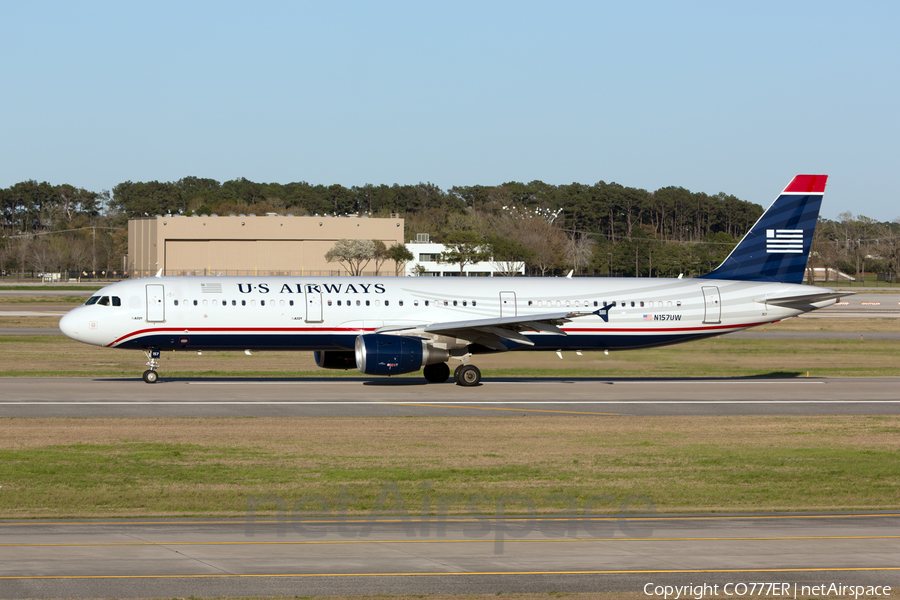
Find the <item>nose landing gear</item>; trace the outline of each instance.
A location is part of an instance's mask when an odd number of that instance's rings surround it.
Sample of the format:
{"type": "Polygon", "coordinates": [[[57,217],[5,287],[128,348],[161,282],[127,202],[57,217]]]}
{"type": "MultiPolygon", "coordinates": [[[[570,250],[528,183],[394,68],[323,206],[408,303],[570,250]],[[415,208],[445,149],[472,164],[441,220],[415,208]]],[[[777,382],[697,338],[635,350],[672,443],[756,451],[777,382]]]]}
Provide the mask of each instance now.
{"type": "Polygon", "coordinates": [[[150,368],[143,373],[143,380],[147,383],[156,383],[159,377],[157,371],[159,366],[160,350],[156,349],[144,350],[148,360],[146,364],[150,368]]]}

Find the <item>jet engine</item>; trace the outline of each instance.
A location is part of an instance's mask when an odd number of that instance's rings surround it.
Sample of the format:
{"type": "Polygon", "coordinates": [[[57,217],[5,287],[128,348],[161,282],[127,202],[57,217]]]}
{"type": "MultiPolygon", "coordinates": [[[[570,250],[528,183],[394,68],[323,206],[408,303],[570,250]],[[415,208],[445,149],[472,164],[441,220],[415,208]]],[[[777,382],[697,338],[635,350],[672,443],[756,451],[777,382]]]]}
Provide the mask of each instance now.
{"type": "Polygon", "coordinates": [[[449,361],[449,354],[447,350],[435,349],[427,339],[373,333],[357,336],[355,344],[355,358],[357,369],[362,373],[370,375],[397,375],[416,371],[427,365],[449,361]]]}
{"type": "Polygon", "coordinates": [[[328,369],[350,369],[356,367],[355,352],[349,351],[315,351],[313,356],[318,367],[328,369]]]}

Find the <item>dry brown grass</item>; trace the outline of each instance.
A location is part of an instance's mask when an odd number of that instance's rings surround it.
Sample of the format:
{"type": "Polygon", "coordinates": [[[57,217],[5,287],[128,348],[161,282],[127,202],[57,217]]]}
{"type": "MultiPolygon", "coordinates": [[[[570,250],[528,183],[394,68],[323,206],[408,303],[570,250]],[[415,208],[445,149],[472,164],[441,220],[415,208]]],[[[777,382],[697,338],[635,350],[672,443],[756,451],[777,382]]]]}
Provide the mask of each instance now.
{"type": "Polygon", "coordinates": [[[638,440],[653,439],[674,449],[688,447],[705,440],[724,450],[766,445],[769,440],[781,440],[802,435],[811,444],[900,450],[900,416],[863,417],[848,415],[819,417],[763,416],[750,418],[739,416],[677,416],[653,417],[607,416],[594,418],[559,416],[546,416],[539,419],[521,419],[506,417],[415,417],[217,418],[52,418],[0,419],[4,426],[0,449],[15,449],[82,444],[113,444],[123,442],[190,444],[227,448],[251,448],[274,453],[331,454],[336,447],[346,454],[379,460],[378,465],[387,464],[398,455],[413,456],[422,461],[449,460],[461,466],[490,463],[553,461],[586,452],[613,452],[638,440]]]}

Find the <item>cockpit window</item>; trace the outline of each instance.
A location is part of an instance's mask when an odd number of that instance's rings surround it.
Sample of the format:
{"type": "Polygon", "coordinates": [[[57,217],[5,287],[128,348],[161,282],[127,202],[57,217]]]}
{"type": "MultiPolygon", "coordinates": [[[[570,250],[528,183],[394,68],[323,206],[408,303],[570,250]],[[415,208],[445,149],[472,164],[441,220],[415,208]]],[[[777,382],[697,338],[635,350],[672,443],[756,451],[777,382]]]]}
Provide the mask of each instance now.
{"type": "Polygon", "coordinates": [[[85,303],[85,305],[92,305],[96,303],[101,298],[98,296],[91,296],[85,303]]]}
{"type": "Polygon", "coordinates": [[[120,297],[113,296],[112,299],[112,306],[116,307],[120,307],[121,305],[121,301],[120,297]]]}
{"type": "Polygon", "coordinates": [[[98,305],[107,306],[109,305],[109,297],[107,296],[102,296],[97,303],[98,305]]]}

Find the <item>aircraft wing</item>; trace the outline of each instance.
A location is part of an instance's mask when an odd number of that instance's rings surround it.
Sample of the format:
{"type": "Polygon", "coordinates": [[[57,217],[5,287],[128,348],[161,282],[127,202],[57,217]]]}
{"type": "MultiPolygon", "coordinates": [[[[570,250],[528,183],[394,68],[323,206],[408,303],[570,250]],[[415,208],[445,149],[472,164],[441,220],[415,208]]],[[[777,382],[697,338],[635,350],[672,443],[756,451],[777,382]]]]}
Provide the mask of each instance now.
{"type": "Polygon", "coordinates": [[[796,294],[780,294],[768,295],[764,298],[755,300],[760,303],[766,303],[781,306],[802,306],[809,305],[830,300],[834,300],[856,294],[853,292],[838,292],[830,291],[819,293],[798,295],[796,294]]]}
{"type": "Polygon", "coordinates": [[[376,331],[380,333],[397,333],[401,335],[429,335],[453,337],[501,351],[509,349],[502,342],[509,341],[533,347],[534,343],[522,333],[532,331],[565,336],[566,334],[559,326],[575,318],[595,314],[590,312],[560,312],[543,314],[512,317],[504,317],[435,323],[417,327],[385,327],[376,331]]]}

